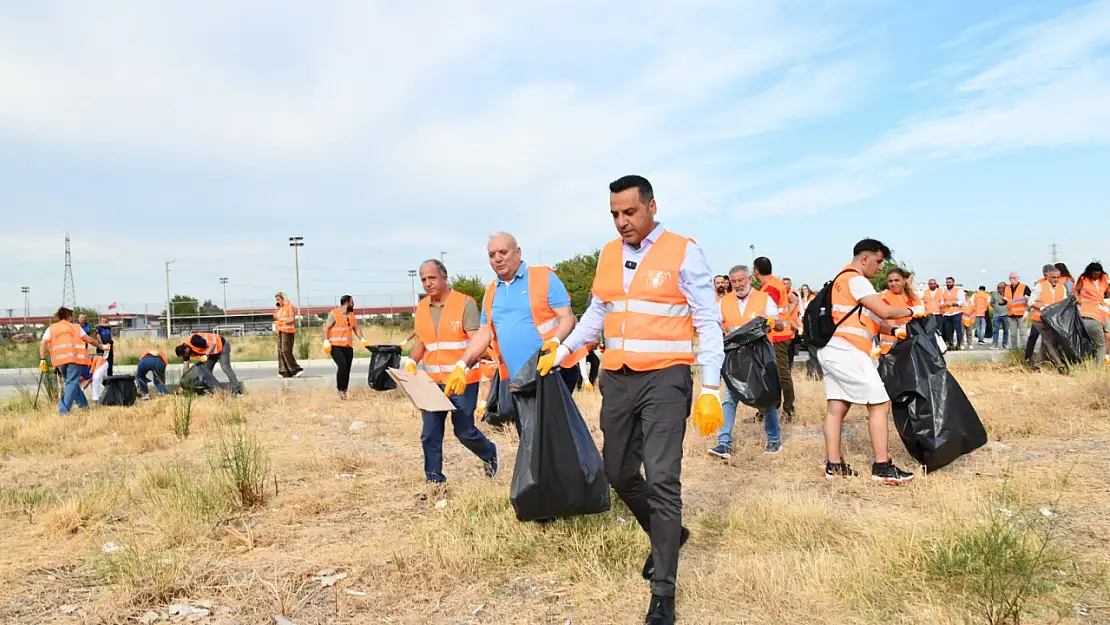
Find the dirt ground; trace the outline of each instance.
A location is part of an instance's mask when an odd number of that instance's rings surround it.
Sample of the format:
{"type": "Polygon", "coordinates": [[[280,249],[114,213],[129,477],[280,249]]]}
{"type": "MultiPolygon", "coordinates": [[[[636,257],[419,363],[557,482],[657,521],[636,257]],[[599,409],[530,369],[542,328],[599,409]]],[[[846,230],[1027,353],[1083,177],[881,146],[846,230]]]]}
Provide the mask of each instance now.
{"type": "MultiPolygon", "coordinates": [[[[175,437],[174,419],[184,408],[168,397],[129,408],[99,408],[64,417],[13,402],[0,409],[0,623],[237,623],[641,624],[650,593],[639,573],[649,542],[617,500],[609,513],[541,526],[516,522],[508,496],[516,448],[512,431],[488,432],[501,449],[502,472],[486,480],[480,463],[448,433],[445,450],[446,493],[428,488],[423,481],[419,415],[399,393],[356,392],[345,403],[323,390],[200,399],[192,408],[189,438],[175,437]]],[[[990,365],[954,370],[989,430],[992,443],[948,467],[901,487],[823,478],[823,388],[796,372],[799,417],[784,429],[784,450],[776,456],[762,455],[761,428],[748,408],[739,413],[737,453],[727,464],[705,454],[711,443],[688,428],[684,467],[684,521],[694,532],[680,559],[678,602],[679,623],[997,624],[1011,595],[1021,601],[1023,623],[1110,623],[1110,376],[1096,370],[1064,377],[990,365]]],[[[846,425],[845,457],[865,473],[870,452],[864,415],[854,410],[846,425]]],[[[582,391],[575,396],[597,440],[600,394],[582,391]]],[[[915,469],[892,427],[890,447],[897,463],[915,469]]]]}

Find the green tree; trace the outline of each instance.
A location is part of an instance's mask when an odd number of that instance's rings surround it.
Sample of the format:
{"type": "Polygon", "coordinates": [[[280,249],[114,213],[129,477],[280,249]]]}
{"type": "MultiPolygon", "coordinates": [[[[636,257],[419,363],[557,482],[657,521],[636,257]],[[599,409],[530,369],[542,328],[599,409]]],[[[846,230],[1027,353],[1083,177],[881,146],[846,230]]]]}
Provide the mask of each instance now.
{"type": "Polygon", "coordinates": [[[87,317],[88,323],[95,326],[99,321],[99,314],[97,310],[90,308],[77,306],[74,310],[74,321],[78,320],[81,314],[85,314],[87,317]]]}
{"type": "Polygon", "coordinates": [[[478,275],[457,274],[450,280],[450,287],[454,290],[458,291],[475,299],[480,307],[485,291],[485,285],[478,275]]]}
{"type": "MultiPolygon", "coordinates": [[[[218,315],[224,312],[220,307],[216,305],[210,300],[206,300],[199,306],[199,313],[202,315],[218,315]]],[[[175,309],[175,315],[176,313],[176,307],[175,309]]]]}
{"type": "Polygon", "coordinates": [[[579,316],[584,313],[589,304],[592,285],[596,271],[600,250],[596,250],[589,254],[579,254],[569,259],[561,261],[555,265],[554,270],[566,288],[570,296],[572,309],[575,315],[579,316]]]}
{"type": "MultiPolygon", "coordinates": [[[[170,301],[173,317],[196,316],[199,312],[200,308],[197,299],[191,296],[183,295],[174,295],[170,301]]],[[[163,318],[167,315],[164,309],[161,314],[163,318]]]]}

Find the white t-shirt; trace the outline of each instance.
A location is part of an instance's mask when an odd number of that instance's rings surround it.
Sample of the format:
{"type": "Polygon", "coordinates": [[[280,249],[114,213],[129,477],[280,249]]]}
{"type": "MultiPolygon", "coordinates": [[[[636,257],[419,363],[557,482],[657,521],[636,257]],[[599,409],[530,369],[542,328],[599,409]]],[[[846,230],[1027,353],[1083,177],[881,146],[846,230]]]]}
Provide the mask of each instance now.
{"type": "MultiPolygon", "coordinates": [[[[868,279],[861,275],[855,275],[849,279],[849,287],[851,295],[857,302],[863,298],[872,295],[878,295],[874,287],[868,279]]],[[[838,336],[834,335],[827,344],[825,348],[831,348],[859,352],[859,349],[846,340],[838,336]]],[[[861,307],[862,314],[869,317],[879,323],[881,323],[880,319],[865,307],[861,307]]]]}
{"type": "MultiPolygon", "coordinates": [[[[779,310],[772,298],[768,297],[766,299],[767,302],[765,314],[766,318],[773,319],[779,314],[779,310]]],[[[752,289],[747,296],[743,298],[737,297],[738,304],[741,311],[743,311],[746,307],[751,295],[756,290],[752,289]]],[[[726,298],[730,295],[726,294],[726,298]]]]}
{"type": "MultiPolygon", "coordinates": [[[[49,328],[45,331],[41,340],[48,341],[50,338],[50,330],[49,328]]],[[[78,326],[79,334],[82,338],[88,335],[83,329],[78,326]]]]}

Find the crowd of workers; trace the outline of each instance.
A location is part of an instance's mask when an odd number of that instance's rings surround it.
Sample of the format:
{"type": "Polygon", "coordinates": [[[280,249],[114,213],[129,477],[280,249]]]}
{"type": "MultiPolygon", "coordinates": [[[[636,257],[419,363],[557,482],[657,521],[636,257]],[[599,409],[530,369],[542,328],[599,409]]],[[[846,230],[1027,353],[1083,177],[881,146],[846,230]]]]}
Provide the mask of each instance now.
{"type": "MultiPolygon", "coordinates": [[[[988,316],[993,316],[993,345],[1026,347],[1031,363],[1038,367],[1043,360],[1033,348],[1038,338],[1052,363],[1063,366],[1051,333],[1044,330],[1040,311],[1074,293],[1100,362],[1105,357],[1107,325],[1107,276],[1096,262],[1074,280],[1063,266],[1045,265],[1043,278],[1029,288],[1014,273],[991,294],[983,287],[970,294],[948,277],[942,290],[934,279],[918,294],[907,271],[897,268],[887,270],[887,288],[879,294],[871,283],[892,256],[888,246],[869,238],[855,244],[851,260],[830,282],[834,333],[820,349],[806,342],[800,316],[817,294],[805,284],[798,289],[774,275],[772,261],[764,256],[714,277],[700,247],[691,239],[667,230],[659,223],[652,185],[641,176],[625,176],[610,184],[610,212],[618,234],[600,253],[588,309],[576,320],[565,286],[551,268],[526,264],[517,240],[507,232],[491,235],[486,250],[496,279],[488,285],[481,303],[450,288],[446,267],[439,260],[427,260],[418,271],[426,295],[416,309],[410,352],[400,366],[414,372],[418,364],[443,389],[455,408],[450,414],[454,436],[478,458],[489,478],[499,473],[499,448],[475,426],[480,381],[495,374],[508,380],[539,352],[538,375],[559,374],[570,391],[583,383],[600,386],[604,468],[610,484],[650,538],[651,550],[642,572],[651,589],[646,625],[674,624],[674,599],[680,549],[691,535],[682,522],[681,471],[687,416],[703,434],[716,433],[713,457],[730,458],[738,403],[729,388],[721,386],[725,334],[759,317],[767,321],[782,391],[780,407],[762,411],[765,454],[778,454],[784,445],[780,420],[789,422],[795,415],[792,363],[797,349],[808,350],[807,375],[823,378],[827,402],[824,426],[826,479],[858,476],[841,454],[841,426],[851,404],[866,406],[872,450],[871,479],[900,485],[914,477],[894,464],[887,448],[890,402],[873,358],[893,347],[912,317],[934,315],[951,350],[970,345],[972,333],[984,345],[988,316]],[[594,363],[585,377],[578,370],[581,362],[594,363]],[[695,390],[694,366],[700,366],[700,388],[695,390]]],[[[66,382],[58,411],[68,413],[85,369],[86,344],[103,347],[101,338],[72,322],[72,311],[63,308],[42,341],[43,371],[47,352],[66,382]]],[[[355,338],[363,340],[354,317],[354,299],[345,295],[326,322],[324,347],[337,365],[337,391],[347,393],[355,338]]],[[[199,360],[210,373],[218,362],[234,387],[240,386],[231,365],[231,342],[217,333],[194,333],[174,350],[184,361],[199,360]]],[[[444,483],[442,448],[448,412],[423,412],[421,437],[426,481],[444,483]]],[[[279,292],[274,313],[279,345],[279,375],[291,378],[302,371],[292,355],[295,311],[279,292]]],[[[155,389],[164,393],[165,357],[152,351],[140,361],[140,371],[154,372],[155,389]]]]}

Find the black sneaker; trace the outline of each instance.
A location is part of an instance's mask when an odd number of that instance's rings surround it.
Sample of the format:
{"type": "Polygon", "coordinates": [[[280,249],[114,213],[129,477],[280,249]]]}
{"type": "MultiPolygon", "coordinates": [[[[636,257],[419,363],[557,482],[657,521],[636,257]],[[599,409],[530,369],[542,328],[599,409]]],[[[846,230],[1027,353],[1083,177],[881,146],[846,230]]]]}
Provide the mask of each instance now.
{"type": "Polygon", "coordinates": [[[499,470],[499,450],[495,443],[494,446],[494,456],[491,460],[484,462],[484,467],[486,478],[495,478],[499,470]]]}
{"type": "Polygon", "coordinates": [[[826,479],[843,478],[853,478],[858,477],[858,473],[852,469],[849,465],[842,460],[838,463],[833,463],[827,460],[824,475],[826,479]]]}
{"type": "Polygon", "coordinates": [[[731,449],[729,445],[719,444],[716,447],[708,449],[707,453],[721,459],[727,460],[731,458],[731,449]]]}
{"type": "Polygon", "coordinates": [[[913,480],[914,476],[913,474],[902,470],[894,464],[891,459],[885,463],[872,463],[872,480],[890,484],[902,484],[913,480]]]}
{"type": "MultiPolygon", "coordinates": [[[[645,562],[642,572],[643,579],[650,580],[654,572],[654,564],[653,557],[650,553],[645,562]]],[[[680,538],[680,549],[688,540],[690,536],[690,532],[686,527],[682,527],[680,538]]]]}
{"type": "Polygon", "coordinates": [[[643,625],[674,625],[675,621],[675,601],[673,596],[665,596],[653,594],[645,620],[643,625]]]}

